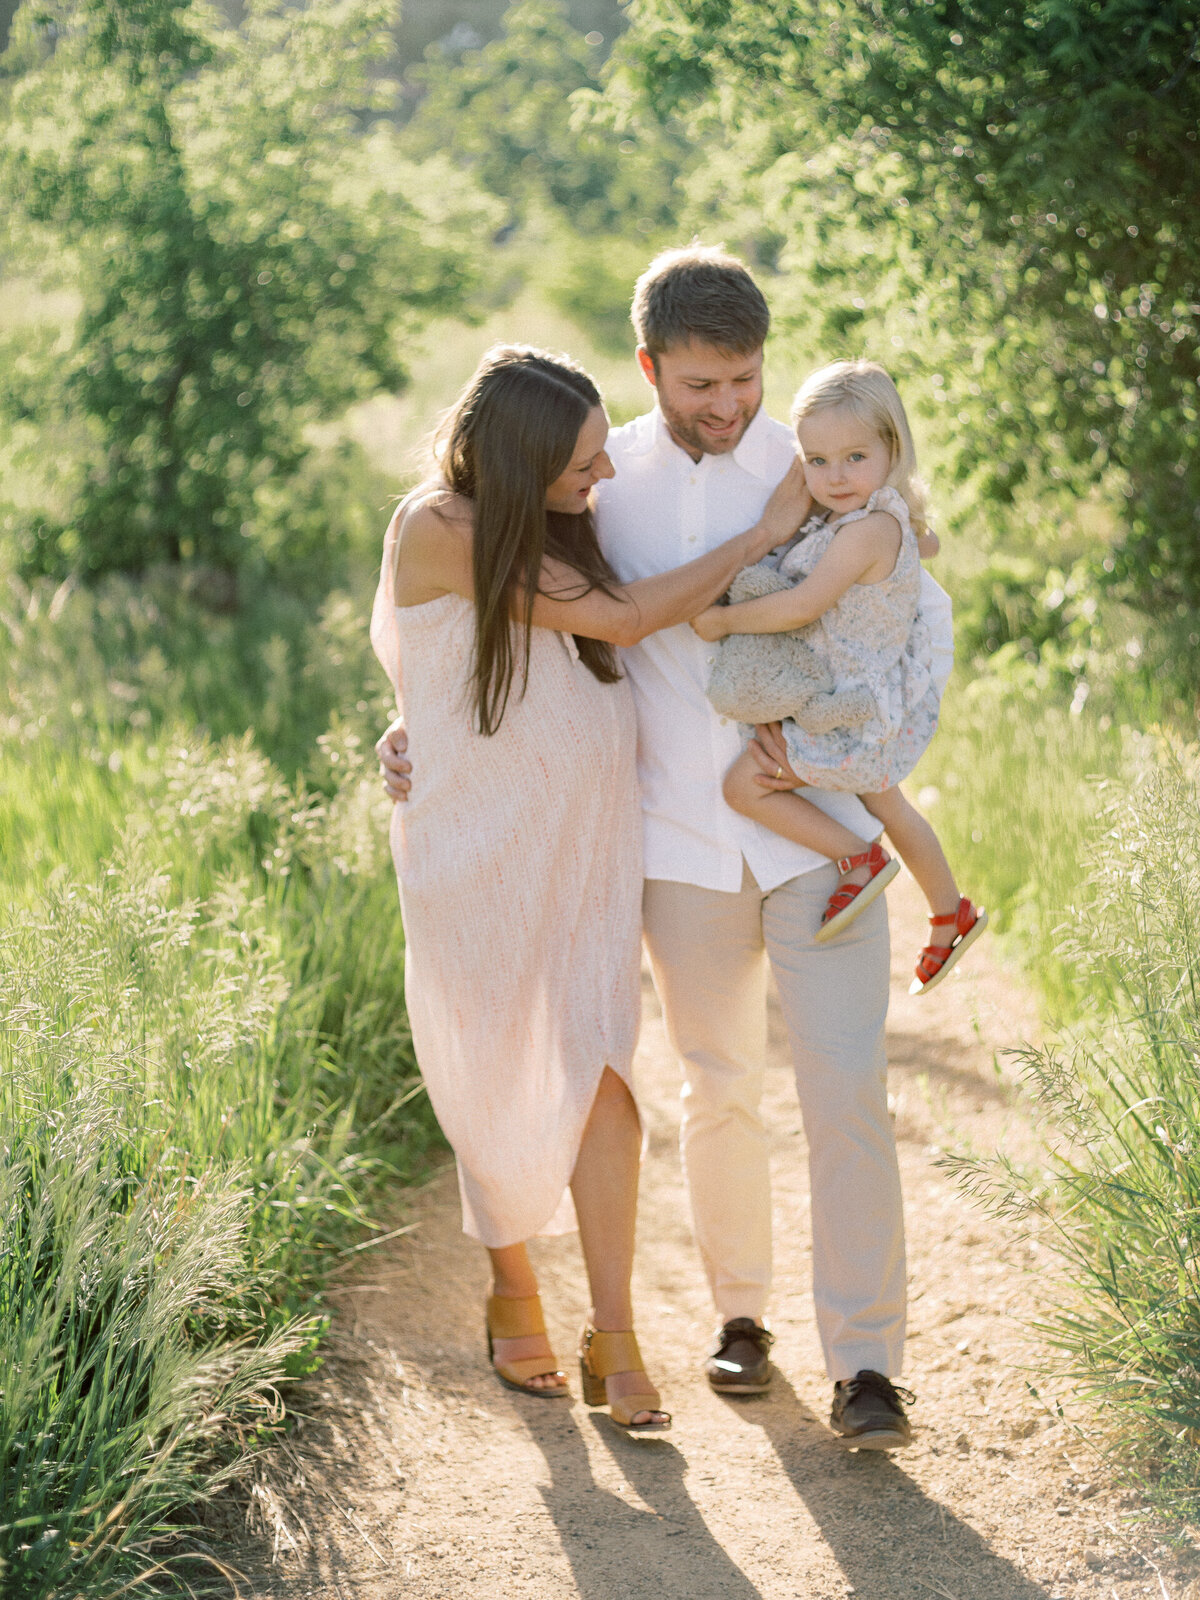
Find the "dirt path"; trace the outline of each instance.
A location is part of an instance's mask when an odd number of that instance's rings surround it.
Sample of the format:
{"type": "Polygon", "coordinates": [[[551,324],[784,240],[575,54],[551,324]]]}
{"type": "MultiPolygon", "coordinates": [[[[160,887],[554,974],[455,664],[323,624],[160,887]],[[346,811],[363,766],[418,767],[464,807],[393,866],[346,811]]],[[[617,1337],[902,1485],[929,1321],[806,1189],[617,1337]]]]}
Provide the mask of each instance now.
{"type": "MultiPolygon", "coordinates": [[[[249,1593],[281,1600],[510,1600],[844,1600],[1055,1600],[1200,1597],[1200,1581],[1159,1543],[1131,1498],[1113,1493],[1083,1445],[1030,1395],[1020,1366],[1030,1347],[1018,1319],[1031,1308],[1027,1249],[968,1205],[936,1162],[940,1149],[1029,1137],[993,1055],[1035,1033],[1035,1012],[983,942],[935,998],[907,999],[908,970],[921,938],[920,905],[904,879],[890,892],[895,950],[890,1042],[891,1080],[907,1208],[911,1294],[907,1382],[917,1393],[915,1445],[894,1457],[846,1454],[826,1428],[829,1394],[810,1313],[804,1138],[775,1017],[767,1096],[772,1131],[777,1251],[775,1382],[768,1398],[720,1401],[697,1374],[713,1318],[689,1230],[676,1153],[678,1075],[649,985],[637,1073],[652,1144],[643,1179],[636,1298],[641,1344],[676,1421],[670,1440],[627,1439],[600,1412],[512,1395],[492,1379],[482,1352],[483,1252],[461,1235],[453,1174],[447,1171],[416,1198],[416,1225],[340,1297],[335,1356],[304,1400],[310,1412],[253,1502],[259,1537],[239,1553],[249,1593]]],[[[566,1367],[586,1298],[575,1239],[541,1242],[537,1254],[551,1331],[566,1367]]]]}

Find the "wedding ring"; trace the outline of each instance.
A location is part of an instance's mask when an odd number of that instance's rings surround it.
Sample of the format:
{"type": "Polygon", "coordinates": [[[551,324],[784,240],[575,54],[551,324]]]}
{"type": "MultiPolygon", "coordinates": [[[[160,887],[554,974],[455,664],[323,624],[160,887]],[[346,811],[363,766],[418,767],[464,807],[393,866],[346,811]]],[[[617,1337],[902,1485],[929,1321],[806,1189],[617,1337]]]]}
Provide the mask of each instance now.
{"type": "Polygon", "coordinates": [[[783,778],[783,769],[782,765],[779,765],[774,776],[777,780],[783,778]]]}

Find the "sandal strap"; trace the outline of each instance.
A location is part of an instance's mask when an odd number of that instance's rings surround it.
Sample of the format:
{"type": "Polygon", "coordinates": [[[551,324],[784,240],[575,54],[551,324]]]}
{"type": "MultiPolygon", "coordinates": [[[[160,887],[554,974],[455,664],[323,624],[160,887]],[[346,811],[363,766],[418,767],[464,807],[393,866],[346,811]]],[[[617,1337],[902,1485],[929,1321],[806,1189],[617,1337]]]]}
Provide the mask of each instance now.
{"type": "Polygon", "coordinates": [[[659,1413],[669,1418],[669,1414],[662,1412],[660,1394],[655,1390],[649,1389],[644,1392],[625,1395],[609,1402],[609,1411],[614,1420],[626,1427],[633,1426],[660,1427],[663,1424],[633,1424],[633,1418],[640,1412],[659,1413]]]}
{"type": "Polygon", "coordinates": [[[857,896],[863,886],[859,885],[848,885],[835,890],[831,895],[822,918],[823,922],[829,920],[850,905],[857,896]]]}
{"type": "Polygon", "coordinates": [[[585,1334],[581,1354],[591,1374],[602,1380],[617,1373],[645,1371],[635,1334],[631,1331],[605,1331],[590,1329],[585,1334]]]}
{"type": "Polygon", "coordinates": [[[533,1378],[541,1376],[557,1376],[562,1384],[566,1382],[566,1375],[556,1364],[556,1359],[553,1355],[537,1357],[525,1358],[503,1363],[493,1362],[496,1372],[514,1384],[523,1385],[533,1378]]]}
{"type": "Polygon", "coordinates": [[[487,1327],[493,1339],[507,1339],[538,1335],[547,1332],[539,1295],[517,1298],[489,1296],[486,1303],[486,1317],[487,1327]]]}
{"type": "Polygon", "coordinates": [[[888,859],[878,841],[874,841],[865,852],[837,859],[835,864],[841,876],[860,866],[869,866],[872,870],[872,876],[886,865],[888,859]]]}
{"type": "MultiPolygon", "coordinates": [[[[842,877],[859,866],[867,866],[870,870],[869,884],[891,861],[876,840],[865,853],[836,859],[835,866],[842,877]]],[[[832,892],[822,917],[823,925],[845,910],[867,886],[866,884],[843,884],[832,892]]]]}
{"type": "Polygon", "coordinates": [[[928,946],[921,950],[916,967],[916,975],[925,983],[941,970],[954,947],[946,944],[946,946],[928,946]]]}
{"type": "Polygon", "coordinates": [[[954,913],[928,917],[929,926],[955,926],[960,935],[969,931],[977,918],[978,914],[972,902],[967,897],[961,897],[957,908],[954,913]]]}

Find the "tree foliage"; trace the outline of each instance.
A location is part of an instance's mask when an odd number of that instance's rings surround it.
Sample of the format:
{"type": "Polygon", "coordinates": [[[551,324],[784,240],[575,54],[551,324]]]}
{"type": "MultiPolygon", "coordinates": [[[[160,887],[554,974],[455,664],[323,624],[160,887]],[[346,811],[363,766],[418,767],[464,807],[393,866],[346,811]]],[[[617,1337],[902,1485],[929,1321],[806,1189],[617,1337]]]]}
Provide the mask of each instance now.
{"type": "Polygon", "coordinates": [[[42,336],[10,360],[0,402],[9,415],[49,427],[56,413],[85,418],[91,447],[77,471],[71,515],[27,518],[22,559],[32,570],[138,570],[156,559],[191,559],[231,571],[245,559],[261,493],[293,478],[306,454],[305,426],[406,377],[398,340],[432,313],[456,308],[473,275],[464,224],[479,224],[480,207],[450,200],[444,165],[421,171],[399,159],[391,130],[379,117],[390,91],[378,72],[393,8],[388,0],[318,0],[302,11],[271,0],[251,0],[237,29],[188,0],[63,0],[23,7],[7,57],[9,134],[0,166],[0,187],[27,261],[42,271],[54,263],[79,287],[84,307],[65,355],[42,336]]]}
{"type": "Polygon", "coordinates": [[[1193,448],[1199,401],[1200,239],[1193,221],[1200,210],[1200,7],[1195,0],[1053,0],[1019,8],[1001,0],[788,0],[768,7],[746,0],[632,0],[632,25],[613,64],[610,92],[660,110],[684,109],[731,135],[741,168],[710,178],[707,198],[744,222],[752,212],[762,251],[786,269],[802,253],[814,258],[806,280],[823,305],[826,341],[853,343],[856,321],[884,307],[899,315],[917,304],[953,364],[940,381],[940,413],[958,434],[960,469],[1001,502],[1032,474],[1051,494],[1057,484],[1077,495],[1099,484],[1123,494],[1122,538],[1106,564],[1147,607],[1165,616],[1200,608],[1200,455],[1193,448]]]}
{"type": "Polygon", "coordinates": [[[412,76],[425,92],[404,135],[407,148],[420,158],[443,149],[472,173],[483,188],[509,202],[513,222],[521,219],[532,204],[554,207],[580,235],[601,235],[612,230],[649,232],[673,224],[678,206],[673,182],[690,157],[679,128],[666,119],[624,120],[616,127],[585,116],[581,100],[599,95],[605,54],[599,35],[581,33],[571,22],[564,0],[517,0],[506,13],[501,37],[456,59],[435,46],[412,76]]]}

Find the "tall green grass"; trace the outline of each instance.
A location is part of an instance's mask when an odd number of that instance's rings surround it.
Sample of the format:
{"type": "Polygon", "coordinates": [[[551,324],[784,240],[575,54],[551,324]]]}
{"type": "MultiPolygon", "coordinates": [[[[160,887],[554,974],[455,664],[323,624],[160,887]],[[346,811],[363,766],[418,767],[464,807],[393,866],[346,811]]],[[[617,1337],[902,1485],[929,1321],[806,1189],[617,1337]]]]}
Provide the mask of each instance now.
{"type": "Polygon", "coordinates": [[[1049,1047],[1023,1051],[1026,1080],[1047,1144],[1044,1168],[1024,1173],[1002,1160],[965,1166],[967,1180],[992,1208],[1024,1217],[1059,1260],[1058,1300],[1044,1311],[1043,1327],[1064,1358],[1057,1376],[1071,1394],[1090,1402],[1118,1459],[1166,1502],[1193,1516],[1200,1491],[1200,751],[1164,741],[1146,751],[1129,782],[1109,787],[1084,860],[1084,887],[1064,949],[1087,1001],[1077,1022],[1049,1047]]]}
{"type": "Polygon", "coordinates": [[[200,1590],[206,1583],[202,1544],[188,1535],[202,1501],[238,1472],[281,1417],[279,1385],[317,1359],[323,1279],[362,1230],[379,1176],[411,1173],[438,1139],[415,1070],[403,1001],[403,943],[385,836],[388,808],[367,753],[387,702],[367,653],[362,602],[336,595],[304,617],[288,598],[267,593],[239,619],[211,617],[160,579],[140,589],[114,584],[95,594],[11,588],[0,649],[0,1258],[0,1556],[5,1594],[27,1597],[200,1590]],[[261,733],[234,735],[255,706],[261,733]]]}
{"type": "Polygon", "coordinates": [[[1042,996],[1053,1042],[1015,1050],[1043,1149],[1035,1161],[1019,1167],[1006,1157],[953,1161],[968,1191],[1011,1222],[1018,1218],[1039,1243],[1039,1327],[1052,1353],[1043,1375],[1048,1388],[1110,1453],[1115,1467],[1172,1512],[1193,1519],[1200,1491],[1200,752],[1165,732],[1121,726],[1112,712],[1132,709],[1136,698],[1119,663],[1112,673],[1122,692],[1063,699],[1060,674],[1010,647],[949,687],[940,730],[911,784],[939,832],[966,892],[988,904],[1007,955],[1024,968],[1042,996]]]}
{"type": "Polygon", "coordinates": [[[938,734],[906,786],[935,826],[964,892],[987,907],[1009,957],[1027,970],[1053,1013],[1070,1013],[1084,1001],[1087,980],[1063,942],[1085,888],[1087,856],[1108,785],[1123,773],[1139,736],[1085,706],[1074,714],[1054,686],[1033,670],[1014,671],[1004,661],[997,670],[979,669],[971,676],[959,669],[946,692],[938,734]]]}

